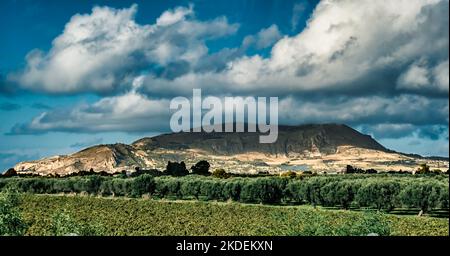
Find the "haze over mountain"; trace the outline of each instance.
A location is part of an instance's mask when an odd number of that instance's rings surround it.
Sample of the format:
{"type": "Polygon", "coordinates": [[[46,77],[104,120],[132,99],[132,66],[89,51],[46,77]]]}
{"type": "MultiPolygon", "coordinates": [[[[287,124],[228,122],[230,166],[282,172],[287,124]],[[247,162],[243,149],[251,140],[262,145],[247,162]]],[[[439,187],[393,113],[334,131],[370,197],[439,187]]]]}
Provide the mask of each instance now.
{"type": "Polygon", "coordinates": [[[13,168],[22,173],[35,173],[43,175],[56,174],[63,175],[84,170],[104,171],[112,173],[127,170],[133,170],[137,167],[144,169],[156,169],[163,170],[168,161],[185,161],[190,166],[203,159],[207,160],[211,163],[212,169],[222,168],[230,172],[247,173],[263,171],[275,173],[285,170],[305,170],[333,172],[339,172],[348,164],[362,168],[374,168],[381,171],[396,170],[404,170],[413,171],[421,163],[425,162],[433,168],[448,169],[448,159],[434,159],[398,153],[385,148],[370,136],[361,133],[345,125],[335,124],[313,124],[296,126],[279,126],[278,140],[271,144],[259,144],[260,133],[216,133],[199,133],[187,132],[166,134],[148,138],[141,138],[130,145],[122,144],[114,144],[94,146],[68,156],[56,156],[35,161],[19,163],[13,168]]]}

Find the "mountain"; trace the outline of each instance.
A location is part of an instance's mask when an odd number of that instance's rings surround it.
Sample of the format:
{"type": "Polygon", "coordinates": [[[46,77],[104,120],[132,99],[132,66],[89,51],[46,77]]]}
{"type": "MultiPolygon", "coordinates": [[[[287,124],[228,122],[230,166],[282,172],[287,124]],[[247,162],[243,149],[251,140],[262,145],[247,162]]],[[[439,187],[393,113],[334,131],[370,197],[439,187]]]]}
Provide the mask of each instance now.
{"type": "Polygon", "coordinates": [[[325,154],[331,154],[335,153],[339,146],[346,146],[344,145],[383,151],[387,151],[384,147],[377,142],[368,135],[364,135],[345,125],[329,124],[321,125],[283,126],[279,126],[278,138],[276,142],[271,144],[263,144],[259,143],[259,137],[262,133],[207,133],[203,132],[199,133],[179,133],[162,135],[151,138],[144,138],[131,144],[136,148],[147,150],[161,149],[174,150],[180,150],[193,149],[202,150],[210,154],[227,156],[252,152],[256,152],[273,155],[284,155],[288,156],[292,155],[301,154],[306,151],[311,151],[316,150],[325,154]]]}
{"type": "Polygon", "coordinates": [[[127,170],[134,170],[136,166],[145,169],[156,169],[163,170],[168,161],[185,161],[188,166],[195,164],[198,160],[206,160],[210,162],[213,169],[222,168],[228,171],[240,173],[269,172],[275,173],[285,170],[307,170],[316,171],[339,172],[348,164],[361,168],[374,168],[381,171],[398,170],[413,171],[420,163],[426,163],[433,168],[448,169],[448,159],[440,159],[424,158],[420,156],[398,153],[385,148],[370,136],[362,134],[346,125],[336,124],[312,124],[296,126],[279,126],[278,139],[274,144],[259,144],[260,133],[226,133],[186,132],[165,134],[149,138],[143,138],[129,145],[122,144],[100,145],[88,148],[71,155],[51,157],[36,161],[19,163],[13,168],[19,173],[35,173],[43,175],[54,174],[64,175],[84,170],[105,171],[111,173],[127,170]]]}

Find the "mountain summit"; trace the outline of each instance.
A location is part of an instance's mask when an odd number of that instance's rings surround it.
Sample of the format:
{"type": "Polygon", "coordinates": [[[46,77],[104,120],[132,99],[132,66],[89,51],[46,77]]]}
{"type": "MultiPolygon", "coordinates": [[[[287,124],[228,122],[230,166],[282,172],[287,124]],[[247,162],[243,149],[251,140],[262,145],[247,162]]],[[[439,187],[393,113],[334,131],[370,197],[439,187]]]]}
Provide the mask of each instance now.
{"type": "Polygon", "coordinates": [[[283,155],[287,156],[299,154],[310,151],[316,151],[322,154],[334,154],[340,146],[351,146],[368,149],[383,151],[388,151],[370,136],[362,134],[355,130],[345,125],[333,124],[310,124],[312,125],[290,126],[279,126],[279,134],[276,142],[269,144],[261,144],[258,140],[260,132],[250,133],[246,132],[242,133],[235,132],[231,133],[219,133],[215,132],[209,133],[204,132],[198,133],[188,132],[166,134],[150,138],[144,138],[137,141],[132,144],[134,147],[147,150],[161,149],[174,150],[184,150],[188,149],[201,150],[213,155],[228,155],[226,156],[255,152],[272,155],[283,155]]]}
{"type": "Polygon", "coordinates": [[[64,175],[84,170],[105,171],[111,173],[127,170],[133,170],[137,167],[144,169],[156,169],[163,170],[168,161],[185,161],[188,166],[194,164],[200,160],[210,161],[212,169],[222,168],[230,172],[243,173],[249,173],[262,171],[276,173],[285,170],[304,170],[334,172],[339,172],[348,164],[361,168],[374,168],[381,171],[396,170],[405,170],[412,171],[421,163],[425,162],[434,168],[448,168],[448,161],[428,159],[417,156],[402,154],[386,149],[369,135],[365,135],[345,125],[339,124],[311,124],[296,126],[279,126],[278,142],[270,144],[259,144],[259,137],[260,133],[236,132],[231,133],[203,132],[198,133],[186,132],[166,134],[138,140],[130,145],[122,144],[98,145],[67,156],[56,156],[36,161],[24,162],[18,164],[13,168],[20,173],[36,173],[42,175],[56,174],[64,175]]]}

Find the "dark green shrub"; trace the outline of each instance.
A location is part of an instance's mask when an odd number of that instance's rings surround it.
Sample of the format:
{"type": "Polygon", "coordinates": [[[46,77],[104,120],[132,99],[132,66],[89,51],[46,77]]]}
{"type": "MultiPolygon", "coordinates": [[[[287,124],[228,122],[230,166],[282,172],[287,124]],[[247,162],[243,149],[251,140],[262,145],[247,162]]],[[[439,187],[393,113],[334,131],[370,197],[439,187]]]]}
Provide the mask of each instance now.
{"type": "Polygon", "coordinates": [[[15,169],[11,168],[9,169],[1,175],[0,176],[0,177],[7,178],[13,177],[17,176],[17,171],[16,173],[15,169]]]}
{"type": "Polygon", "coordinates": [[[209,168],[210,168],[210,164],[207,161],[203,160],[201,161],[200,161],[193,166],[191,167],[192,173],[192,174],[203,175],[207,176],[210,175],[209,168]]]}
{"type": "Polygon", "coordinates": [[[212,174],[213,177],[225,179],[230,178],[228,177],[232,176],[223,169],[216,169],[212,174]]]}
{"type": "Polygon", "coordinates": [[[169,161],[167,165],[165,173],[168,175],[175,176],[185,176],[189,174],[189,172],[186,168],[186,166],[184,162],[179,163],[175,162],[171,162],[169,161]]]}
{"type": "Polygon", "coordinates": [[[431,173],[430,168],[426,163],[422,164],[421,164],[418,169],[416,173],[419,174],[429,174],[431,173]]]}

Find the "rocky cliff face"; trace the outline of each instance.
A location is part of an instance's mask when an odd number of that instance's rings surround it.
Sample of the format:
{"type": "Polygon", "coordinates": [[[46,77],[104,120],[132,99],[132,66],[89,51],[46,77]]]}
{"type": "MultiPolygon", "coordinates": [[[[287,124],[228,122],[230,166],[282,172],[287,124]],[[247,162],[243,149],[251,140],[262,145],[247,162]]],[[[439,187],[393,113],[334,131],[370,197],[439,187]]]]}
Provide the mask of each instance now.
{"type": "Polygon", "coordinates": [[[335,154],[339,146],[351,146],[368,149],[387,151],[384,147],[369,136],[362,134],[351,128],[345,125],[329,124],[321,125],[281,126],[280,125],[278,139],[275,143],[269,144],[259,144],[259,133],[186,133],[168,134],[150,138],[144,138],[133,143],[132,146],[146,150],[161,149],[177,150],[196,149],[202,150],[211,154],[224,155],[232,155],[256,152],[273,155],[284,155],[289,156],[303,154],[304,152],[317,151],[323,154],[335,154]]]}
{"type": "MultiPolygon", "coordinates": [[[[63,175],[84,170],[105,171],[111,173],[127,170],[134,170],[135,167],[164,169],[168,161],[185,161],[189,166],[200,160],[209,160],[213,168],[222,168],[234,172],[255,172],[260,171],[277,172],[291,168],[295,170],[299,168],[312,170],[339,171],[348,164],[354,165],[362,168],[377,168],[383,170],[412,170],[425,160],[419,157],[409,156],[389,151],[369,136],[360,133],[346,125],[330,124],[320,125],[280,126],[278,140],[272,144],[259,144],[259,133],[180,133],[166,134],[150,138],[143,138],[129,145],[122,144],[104,145],[95,146],[67,156],[58,156],[35,161],[19,163],[14,168],[17,172],[28,173],[35,173],[43,175],[56,174],[63,175]]],[[[448,161],[433,160],[427,159],[428,164],[442,168],[448,168],[448,161]]]]}

